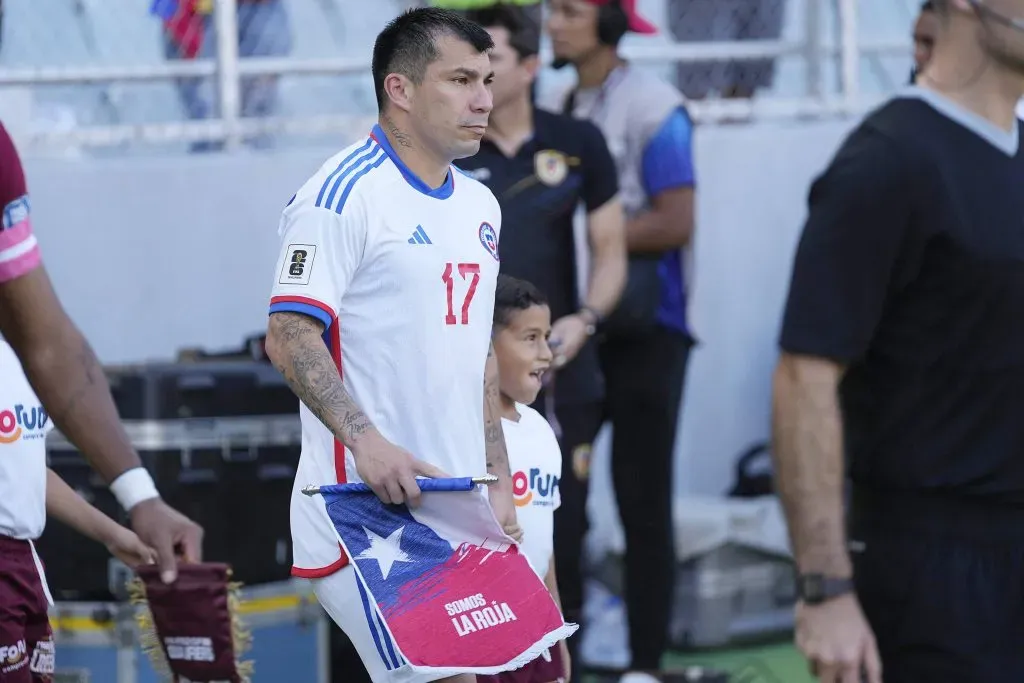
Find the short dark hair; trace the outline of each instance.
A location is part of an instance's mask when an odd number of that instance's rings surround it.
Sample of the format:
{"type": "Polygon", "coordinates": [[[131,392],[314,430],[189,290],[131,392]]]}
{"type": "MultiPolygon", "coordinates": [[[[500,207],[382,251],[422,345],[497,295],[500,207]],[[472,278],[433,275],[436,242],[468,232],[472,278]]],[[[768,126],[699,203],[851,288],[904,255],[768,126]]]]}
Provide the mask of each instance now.
{"type": "Polygon", "coordinates": [[[449,35],[470,44],[479,54],[493,48],[493,41],[488,33],[482,27],[453,11],[432,7],[407,10],[387,24],[377,37],[374,46],[371,66],[379,112],[383,112],[387,98],[384,88],[384,79],[391,73],[400,73],[416,83],[421,83],[428,66],[439,57],[435,41],[440,37],[449,35]]]}
{"type": "Polygon", "coordinates": [[[509,33],[509,42],[521,60],[539,54],[541,38],[540,28],[532,18],[520,7],[499,2],[489,7],[466,11],[466,17],[485,28],[494,27],[500,27],[506,29],[509,33]]]}
{"type": "Polygon", "coordinates": [[[514,312],[525,311],[532,306],[548,306],[548,301],[544,294],[534,285],[527,281],[503,274],[499,274],[497,280],[493,319],[493,326],[495,333],[500,328],[508,325],[514,312]]]}
{"type": "Polygon", "coordinates": [[[921,5],[920,10],[922,12],[930,12],[935,10],[935,6],[932,0],[924,0],[921,5]]]}

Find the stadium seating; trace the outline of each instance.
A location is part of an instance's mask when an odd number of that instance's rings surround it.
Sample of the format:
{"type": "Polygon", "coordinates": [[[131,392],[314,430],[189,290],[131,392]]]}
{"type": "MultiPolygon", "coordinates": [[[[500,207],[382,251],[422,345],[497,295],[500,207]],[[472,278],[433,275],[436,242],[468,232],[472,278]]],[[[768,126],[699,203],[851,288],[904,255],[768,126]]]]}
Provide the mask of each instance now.
{"type": "MultiPolygon", "coordinates": [[[[31,0],[7,0],[0,67],[91,65],[157,64],[164,60],[159,20],[148,13],[150,0],[63,0],[54,3],[31,0]]],[[[34,125],[85,125],[126,124],[183,120],[184,114],[172,82],[52,86],[31,88],[34,125]]],[[[294,41],[293,56],[300,58],[342,57],[367,59],[374,34],[404,3],[400,0],[286,0],[294,41]]],[[[288,76],[281,81],[281,115],[365,114],[373,111],[372,83],[368,74],[337,76],[288,76]]],[[[907,39],[918,4],[917,0],[859,0],[859,34],[864,41],[907,39]]],[[[908,57],[867,55],[861,60],[862,90],[868,93],[890,91],[906,80],[908,57]]],[[[774,91],[780,96],[795,97],[804,93],[802,58],[792,57],[781,61],[774,91]]],[[[788,0],[785,37],[797,39],[804,33],[804,0],[788,0]]],[[[824,0],[825,40],[830,43],[836,34],[835,0],[824,0]]],[[[641,0],[641,8],[657,22],[665,17],[664,0],[641,0]]],[[[825,67],[826,88],[833,91],[838,80],[838,69],[825,67]]]]}

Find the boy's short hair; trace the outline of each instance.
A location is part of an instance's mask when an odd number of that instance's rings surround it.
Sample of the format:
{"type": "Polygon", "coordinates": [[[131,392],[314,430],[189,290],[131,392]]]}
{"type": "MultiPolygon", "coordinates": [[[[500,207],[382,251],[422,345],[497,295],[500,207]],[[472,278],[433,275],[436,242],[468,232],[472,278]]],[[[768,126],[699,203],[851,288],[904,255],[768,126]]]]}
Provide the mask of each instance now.
{"type": "Polygon", "coordinates": [[[544,294],[534,285],[530,282],[503,274],[499,274],[497,280],[494,309],[493,322],[494,331],[509,324],[512,316],[515,312],[525,310],[533,306],[548,306],[548,301],[544,294]]]}

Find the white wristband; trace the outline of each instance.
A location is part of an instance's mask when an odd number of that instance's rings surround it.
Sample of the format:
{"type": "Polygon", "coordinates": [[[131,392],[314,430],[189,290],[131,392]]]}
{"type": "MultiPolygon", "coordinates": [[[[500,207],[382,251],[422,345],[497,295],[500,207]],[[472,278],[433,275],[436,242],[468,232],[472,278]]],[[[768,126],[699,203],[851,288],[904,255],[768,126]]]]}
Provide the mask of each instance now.
{"type": "Polygon", "coordinates": [[[135,505],[146,500],[159,497],[155,484],[147,470],[143,467],[137,467],[125,471],[112,482],[109,488],[120,504],[126,511],[130,511],[135,505]]]}

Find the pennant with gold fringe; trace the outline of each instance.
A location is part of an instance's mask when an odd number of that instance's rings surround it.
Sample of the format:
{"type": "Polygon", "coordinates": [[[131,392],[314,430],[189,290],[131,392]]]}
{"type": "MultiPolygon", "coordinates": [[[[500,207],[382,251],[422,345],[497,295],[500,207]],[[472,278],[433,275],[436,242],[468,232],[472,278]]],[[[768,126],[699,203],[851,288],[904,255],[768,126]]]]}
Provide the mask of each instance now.
{"type": "Polygon", "coordinates": [[[250,683],[254,663],[240,659],[251,648],[252,635],[242,622],[239,612],[239,591],[241,584],[231,581],[232,572],[228,565],[216,563],[179,564],[177,580],[172,584],[163,584],[157,566],[136,567],[137,575],[128,585],[131,602],[136,605],[140,645],[151,661],[158,676],[171,683],[205,683],[211,681],[226,681],[230,683],[250,683]]]}

